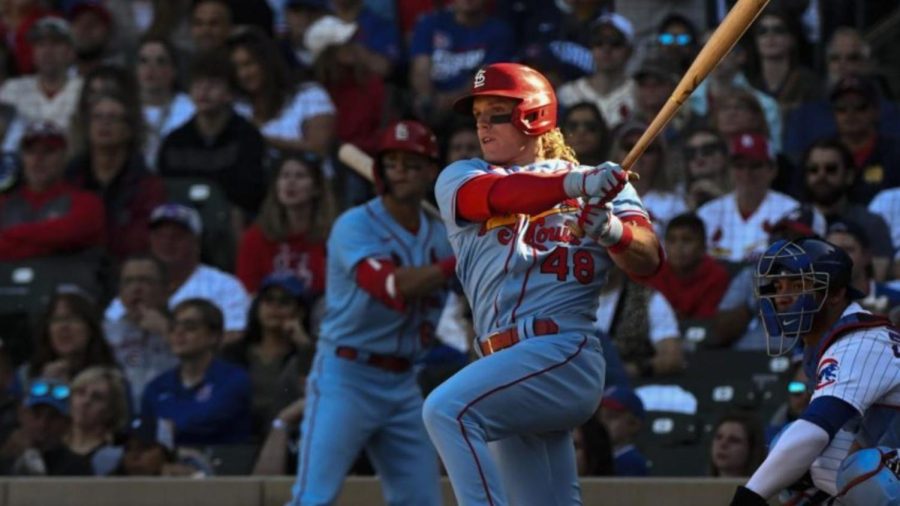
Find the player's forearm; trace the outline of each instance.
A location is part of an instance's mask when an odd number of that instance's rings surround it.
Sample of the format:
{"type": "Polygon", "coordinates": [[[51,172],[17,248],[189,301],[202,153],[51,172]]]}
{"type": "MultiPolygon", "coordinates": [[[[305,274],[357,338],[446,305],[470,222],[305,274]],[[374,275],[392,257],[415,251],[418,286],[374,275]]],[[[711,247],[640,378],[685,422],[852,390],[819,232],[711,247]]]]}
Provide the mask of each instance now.
{"type": "Polygon", "coordinates": [[[659,242],[654,232],[650,229],[634,223],[627,223],[623,225],[631,229],[631,239],[627,246],[622,250],[610,248],[610,255],[616,265],[631,275],[640,277],[651,276],[657,271],[661,262],[659,242]]]}
{"type": "MultiPolygon", "coordinates": [[[[452,274],[452,268],[441,262],[439,262],[428,266],[420,267],[398,268],[395,272],[395,284],[397,292],[403,299],[407,299],[425,296],[432,293],[441,288],[452,274]]],[[[452,265],[455,267],[455,260],[452,265]]]]}
{"type": "Polygon", "coordinates": [[[769,498],[801,478],[809,469],[816,457],[821,454],[828,444],[830,440],[828,433],[820,427],[805,420],[797,420],[786,430],[761,466],[755,472],[745,487],[765,498],[769,498]]]}

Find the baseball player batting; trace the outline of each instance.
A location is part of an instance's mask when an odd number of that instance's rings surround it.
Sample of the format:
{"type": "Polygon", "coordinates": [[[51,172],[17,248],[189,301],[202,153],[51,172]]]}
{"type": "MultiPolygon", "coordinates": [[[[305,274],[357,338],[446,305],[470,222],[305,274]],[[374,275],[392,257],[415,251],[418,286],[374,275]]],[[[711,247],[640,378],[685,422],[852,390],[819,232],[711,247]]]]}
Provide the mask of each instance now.
{"type": "Polygon", "coordinates": [[[804,346],[804,367],[815,388],[810,404],[798,419],[783,431],[767,457],[746,485],[738,488],[731,503],[735,506],[768,504],[766,499],[797,481],[808,471],[816,487],[839,500],[838,504],[856,506],[900,505],[900,463],[896,449],[900,444],[900,333],[886,318],[873,315],[854,302],[863,294],[850,286],[852,261],[844,251],[828,242],[814,238],[774,242],[757,262],[756,283],[761,319],[770,342],[770,355],[788,352],[801,338],[804,346]]]}
{"type": "Polygon", "coordinates": [[[332,504],[351,465],[364,447],[381,480],[386,503],[393,505],[427,506],[440,504],[437,456],[425,431],[421,418],[422,398],[411,364],[428,348],[445,300],[447,280],[453,275],[455,261],[442,222],[423,213],[419,202],[429,193],[438,171],[438,147],[433,133],[420,122],[401,121],[388,126],[380,137],[374,173],[380,196],[341,215],[334,225],[328,243],[326,307],[316,354],[308,382],[297,477],[294,487],[292,504],[306,506],[332,504]]]}
{"type": "Polygon", "coordinates": [[[457,275],[472,306],[479,358],[430,393],[423,411],[426,427],[442,458],[459,505],[537,505],[581,503],[570,429],[590,418],[601,399],[605,363],[593,325],[599,290],[613,261],[634,275],[651,275],[660,264],[659,245],[641,201],[620,166],[608,162],[598,167],[581,167],[556,126],[557,101],[552,86],[539,72],[522,65],[498,62],[476,72],[470,93],[455,104],[456,111],[474,115],[484,159],[456,161],[441,172],[436,187],[438,204],[457,258],[457,275]],[[571,232],[569,225],[580,224],[586,235],[580,238],[571,232]]]}

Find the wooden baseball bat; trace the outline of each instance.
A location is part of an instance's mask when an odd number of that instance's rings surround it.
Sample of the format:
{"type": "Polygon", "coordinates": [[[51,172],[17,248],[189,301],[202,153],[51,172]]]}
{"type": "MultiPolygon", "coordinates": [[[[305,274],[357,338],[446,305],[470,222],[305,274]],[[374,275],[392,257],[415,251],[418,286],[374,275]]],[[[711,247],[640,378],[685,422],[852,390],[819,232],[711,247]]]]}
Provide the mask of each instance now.
{"type": "Polygon", "coordinates": [[[646,150],[696,88],[729,52],[767,5],[770,0],[738,0],[734,6],[703,47],[671,95],[643,134],[621,163],[624,170],[629,170],[635,162],[646,150]]]}
{"type": "MultiPolygon", "coordinates": [[[[344,143],[339,148],[337,154],[340,161],[361,176],[370,182],[374,183],[374,162],[373,158],[353,144],[349,143],[344,143]]],[[[434,205],[427,201],[422,200],[421,205],[425,211],[435,217],[440,218],[440,212],[434,205]]]]}

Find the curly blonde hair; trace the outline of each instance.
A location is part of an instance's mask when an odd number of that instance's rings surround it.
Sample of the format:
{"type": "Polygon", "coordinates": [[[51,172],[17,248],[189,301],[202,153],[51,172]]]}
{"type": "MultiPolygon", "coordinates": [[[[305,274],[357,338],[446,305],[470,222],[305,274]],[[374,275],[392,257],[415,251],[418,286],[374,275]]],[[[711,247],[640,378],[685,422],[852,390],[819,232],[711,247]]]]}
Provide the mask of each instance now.
{"type": "Polygon", "coordinates": [[[566,144],[563,133],[556,127],[538,137],[536,144],[536,158],[544,160],[557,159],[568,161],[575,164],[579,164],[574,150],[566,144]]]}

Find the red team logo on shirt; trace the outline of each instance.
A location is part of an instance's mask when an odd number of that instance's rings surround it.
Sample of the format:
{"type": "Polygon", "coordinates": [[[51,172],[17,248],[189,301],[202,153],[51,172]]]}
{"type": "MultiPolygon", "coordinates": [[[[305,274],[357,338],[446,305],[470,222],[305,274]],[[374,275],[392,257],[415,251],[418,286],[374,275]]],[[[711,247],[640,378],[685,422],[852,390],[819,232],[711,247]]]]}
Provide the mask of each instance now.
{"type": "MultiPolygon", "coordinates": [[[[549,216],[562,213],[577,212],[579,208],[568,205],[546,211],[538,215],[528,217],[528,229],[525,235],[525,243],[543,250],[543,242],[558,242],[579,245],[580,241],[571,231],[570,227],[563,225],[547,225],[545,218],[549,216]]],[[[516,237],[519,215],[505,215],[491,218],[483,223],[478,236],[482,236],[493,229],[500,228],[496,237],[500,244],[507,245],[516,237]]]]}
{"type": "Polygon", "coordinates": [[[822,361],[819,365],[817,373],[817,384],[815,388],[817,390],[833,384],[837,381],[837,377],[839,369],[839,365],[837,360],[833,358],[829,358],[822,361]]]}

